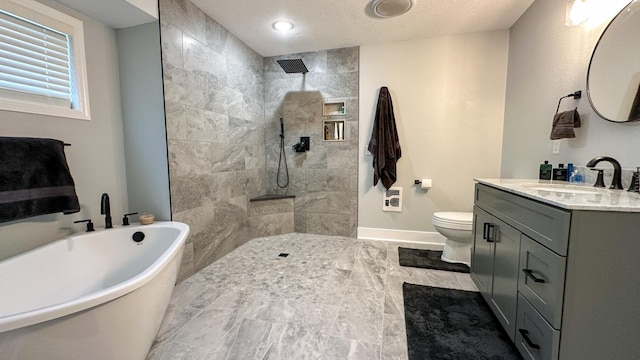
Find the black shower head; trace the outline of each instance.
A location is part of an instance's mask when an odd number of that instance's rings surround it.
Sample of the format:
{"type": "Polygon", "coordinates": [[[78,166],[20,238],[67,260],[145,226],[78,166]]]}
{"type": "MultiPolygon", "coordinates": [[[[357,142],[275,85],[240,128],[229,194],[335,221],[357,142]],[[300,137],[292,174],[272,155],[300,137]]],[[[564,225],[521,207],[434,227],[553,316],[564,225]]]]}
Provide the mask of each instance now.
{"type": "Polygon", "coordinates": [[[299,73],[306,74],[308,71],[302,59],[285,59],[281,60],[277,60],[278,63],[286,73],[299,73]]]}

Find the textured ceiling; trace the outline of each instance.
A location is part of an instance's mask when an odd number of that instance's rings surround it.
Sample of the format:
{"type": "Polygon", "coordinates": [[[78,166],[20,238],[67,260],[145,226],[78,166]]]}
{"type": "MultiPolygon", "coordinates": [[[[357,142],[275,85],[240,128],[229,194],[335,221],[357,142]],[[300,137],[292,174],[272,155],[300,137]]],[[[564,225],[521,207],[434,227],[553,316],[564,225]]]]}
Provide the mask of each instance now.
{"type": "Polygon", "coordinates": [[[371,0],[192,0],[193,3],[253,49],[264,56],[271,56],[362,45],[368,45],[454,34],[505,29],[510,28],[534,0],[415,0],[412,9],[407,13],[398,17],[382,19],[373,17],[370,10],[371,0]],[[295,24],[295,28],[286,35],[276,32],[272,27],[272,22],[282,19],[289,20],[295,24]]]}

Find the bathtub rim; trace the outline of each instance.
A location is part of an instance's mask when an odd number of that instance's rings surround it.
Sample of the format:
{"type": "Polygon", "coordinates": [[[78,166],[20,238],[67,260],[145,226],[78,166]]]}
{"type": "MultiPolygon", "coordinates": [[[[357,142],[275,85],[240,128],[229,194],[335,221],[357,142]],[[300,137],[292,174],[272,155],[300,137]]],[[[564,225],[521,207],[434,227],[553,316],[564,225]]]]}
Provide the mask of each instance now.
{"type": "MultiPolygon", "coordinates": [[[[174,221],[157,221],[149,225],[142,225],[135,223],[129,226],[116,228],[123,230],[140,229],[140,231],[151,228],[175,228],[179,230],[178,236],[164,252],[148,267],[137,275],[117,284],[69,301],[6,316],[0,318],[0,335],[5,332],[44,322],[89,309],[93,307],[113,300],[132,292],[148,283],[170,263],[184,245],[191,228],[186,224],[174,221]]],[[[73,234],[45,245],[46,246],[59,242],[80,238],[84,236],[95,236],[99,233],[113,230],[101,229],[89,234],[85,232],[73,234]]],[[[37,251],[40,247],[24,253],[25,255],[32,251],[37,251]]]]}

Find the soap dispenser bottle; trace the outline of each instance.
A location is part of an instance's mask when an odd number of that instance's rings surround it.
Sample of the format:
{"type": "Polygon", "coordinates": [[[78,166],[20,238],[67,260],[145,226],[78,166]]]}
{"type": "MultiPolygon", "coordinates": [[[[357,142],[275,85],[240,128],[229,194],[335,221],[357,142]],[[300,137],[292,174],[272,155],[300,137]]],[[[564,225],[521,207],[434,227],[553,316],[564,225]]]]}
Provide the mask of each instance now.
{"type": "Polygon", "coordinates": [[[564,168],[564,164],[559,164],[558,167],[553,169],[553,180],[559,180],[566,181],[567,179],[567,170],[568,169],[564,168]]]}
{"type": "Polygon", "coordinates": [[[552,165],[548,163],[549,162],[545,160],[543,165],[542,163],[540,166],[539,175],[539,179],[546,180],[551,180],[552,174],[552,165]]]}

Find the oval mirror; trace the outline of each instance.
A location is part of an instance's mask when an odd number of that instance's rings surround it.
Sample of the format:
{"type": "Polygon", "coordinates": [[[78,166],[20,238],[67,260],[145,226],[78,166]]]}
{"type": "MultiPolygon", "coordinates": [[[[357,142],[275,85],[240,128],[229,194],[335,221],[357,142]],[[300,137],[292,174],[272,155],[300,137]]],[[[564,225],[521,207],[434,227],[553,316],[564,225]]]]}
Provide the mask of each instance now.
{"type": "Polygon", "coordinates": [[[640,42],[637,37],[640,32],[640,1],[634,0],[627,5],[609,24],[598,41],[592,55],[587,75],[587,91],[589,100],[595,112],[606,120],[617,122],[640,121],[640,42]]]}

